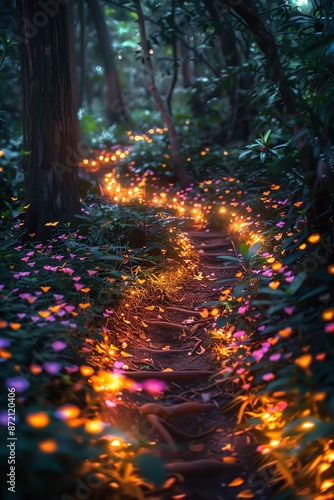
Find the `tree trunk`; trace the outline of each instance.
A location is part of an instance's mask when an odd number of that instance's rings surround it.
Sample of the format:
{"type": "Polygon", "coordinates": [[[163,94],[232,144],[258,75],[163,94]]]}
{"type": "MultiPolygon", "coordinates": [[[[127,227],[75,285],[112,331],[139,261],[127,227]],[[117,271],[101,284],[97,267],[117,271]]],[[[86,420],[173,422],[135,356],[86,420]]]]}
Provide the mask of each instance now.
{"type": "Polygon", "coordinates": [[[24,156],[25,190],[25,204],[29,205],[26,212],[25,226],[29,235],[36,235],[36,239],[44,241],[51,237],[49,223],[70,223],[71,227],[75,226],[76,216],[80,211],[79,197],[77,185],[78,142],[76,113],[74,105],[70,66],[70,53],[68,31],[68,7],[57,3],[49,13],[42,11],[39,0],[17,0],[17,8],[19,31],[25,37],[20,45],[21,53],[24,138],[24,149],[30,153],[24,156]]]}
{"type": "Polygon", "coordinates": [[[118,71],[115,62],[115,55],[112,46],[111,38],[99,0],[86,0],[91,15],[95,25],[100,46],[101,54],[103,59],[107,89],[108,117],[111,123],[128,122],[130,118],[129,108],[125,103],[123,98],[118,71]]]}
{"type": "Polygon", "coordinates": [[[191,181],[190,177],[182,160],[178,137],[173,119],[156,86],[153,67],[150,55],[148,41],[146,36],[145,21],[143,11],[139,0],[133,0],[136,7],[138,18],[140,35],[144,61],[146,72],[146,79],[148,88],[163,119],[168,129],[170,143],[172,166],[183,188],[184,187],[188,187],[191,181]]]}
{"type": "Polygon", "coordinates": [[[189,57],[189,49],[186,48],[184,44],[179,39],[178,42],[179,57],[181,61],[181,72],[182,76],[183,86],[185,89],[191,87],[193,82],[192,73],[189,57]]]}
{"type": "MultiPolygon", "coordinates": [[[[249,118],[249,106],[244,97],[240,91],[246,90],[246,82],[243,74],[241,73],[236,81],[229,90],[229,96],[232,115],[230,118],[231,126],[229,135],[226,141],[233,140],[247,140],[250,133],[249,118]]],[[[205,7],[209,14],[214,27],[218,35],[219,40],[223,57],[227,66],[235,67],[240,65],[240,59],[237,47],[235,31],[228,23],[227,20],[223,23],[222,14],[216,2],[212,2],[209,0],[205,0],[205,7]]]]}
{"type": "Polygon", "coordinates": [[[79,8],[80,35],[79,63],[80,71],[80,78],[78,88],[78,107],[82,109],[85,95],[86,77],[86,44],[85,21],[85,4],[84,0],[80,0],[78,8],[79,8]]]}

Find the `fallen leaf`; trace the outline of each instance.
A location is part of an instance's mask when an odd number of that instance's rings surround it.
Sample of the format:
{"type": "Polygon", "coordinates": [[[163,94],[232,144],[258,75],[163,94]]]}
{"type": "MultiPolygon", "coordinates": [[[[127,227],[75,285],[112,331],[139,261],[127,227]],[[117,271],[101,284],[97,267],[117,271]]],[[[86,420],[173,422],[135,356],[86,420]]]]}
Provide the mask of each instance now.
{"type": "Polygon", "coordinates": [[[236,463],[238,461],[236,457],[228,456],[227,457],[223,457],[222,461],[226,463],[236,463]]]}
{"type": "Polygon", "coordinates": [[[231,483],[228,484],[229,487],[234,487],[239,486],[244,483],[244,479],[243,479],[239,477],[239,478],[234,479],[231,483]]]}
{"type": "Polygon", "coordinates": [[[250,489],[246,489],[248,490],[245,490],[241,492],[237,495],[237,498],[253,498],[254,496],[251,490],[250,489]]]}
{"type": "Polygon", "coordinates": [[[204,308],[204,310],[203,308],[201,312],[200,310],[200,316],[204,319],[208,318],[209,314],[209,312],[207,308],[204,308]]]}
{"type": "Polygon", "coordinates": [[[134,357],[132,355],[124,351],[121,351],[121,355],[124,357],[134,357]]]}
{"type": "Polygon", "coordinates": [[[170,477],[172,478],[167,479],[164,484],[163,487],[163,489],[168,489],[176,482],[176,478],[174,477],[170,477]]]}

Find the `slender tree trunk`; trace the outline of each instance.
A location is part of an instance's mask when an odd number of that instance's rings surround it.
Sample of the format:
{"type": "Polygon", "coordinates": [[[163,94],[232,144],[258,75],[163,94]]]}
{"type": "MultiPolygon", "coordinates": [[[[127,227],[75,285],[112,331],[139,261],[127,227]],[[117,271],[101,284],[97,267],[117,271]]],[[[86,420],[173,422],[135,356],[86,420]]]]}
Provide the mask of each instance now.
{"type": "Polygon", "coordinates": [[[183,88],[187,88],[191,87],[193,80],[191,67],[189,57],[189,49],[186,48],[184,44],[179,39],[178,41],[178,45],[179,57],[181,61],[181,72],[183,84],[183,88]]]}
{"type": "Polygon", "coordinates": [[[25,36],[25,40],[20,44],[21,54],[24,135],[24,149],[30,153],[24,156],[25,190],[25,202],[28,206],[25,223],[27,233],[36,235],[36,239],[46,241],[50,236],[50,227],[46,224],[58,222],[69,223],[75,227],[76,216],[80,211],[79,197],[77,185],[77,151],[78,145],[76,116],[74,102],[70,66],[70,53],[68,31],[68,6],[57,4],[53,13],[48,15],[41,10],[39,0],[17,0],[17,8],[19,32],[25,36]]]}
{"type": "MultiPolygon", "coordinates": [[[[214,27],[217,33],[220,44],[223,57],[227,66],[235,67],[240,65],[240,59],[237,47],[235,31],[227,22],[223,22],[222,16],[217,3],[210,0],[205,0],[205,6],[209,14],[214,27]]],[[[239,91],[246,88],[244,76],[240,74],[235,84],[233,84],[229,90],[229,96],[232,113],[230,133],[228,139],[233,139],[246,140],[250,134],[249,117],[249,109],[245,100],[239,91]]]]}
{"type": "Polygon", "coordinates": [[[139,0],[133,0],[136,7],[138,18],[140,35],[144,61],[146,72],[146,79],[148,88],[163,119],[168,129],[170,144],[172,165],[179,180],[182,186],[185,187],[189,186],[191,179],[183,162],[181,156],[181,152],[177,133],[173,119],[156,86],[153,67],[149,50],[149,46],[146,34],[144,14],[139,0]]]}
{"type": "Polygon", "coordinates": [[[80,78],[78,88],[78,106],[79,108],[83,107],[84,99],[85,95],[86,77],[86,44],[85,21],[85,4],[84,0],[79,0],[79,11],[80,33],[80,49],[79,56],[80,78]]]}
{"type": "Polygon", "coordinates": [[[124,100],[120,83],[119,74],[115,62],[115,55],[113,51],[111,38],[99,0],[86,0],[89,9],[96,28],[97,34],[99,40],[101,53],[103,58],[107,89],[108,117],[112,123],[119,122],[128,122],[130,119],[129,109],[124,100]]]}

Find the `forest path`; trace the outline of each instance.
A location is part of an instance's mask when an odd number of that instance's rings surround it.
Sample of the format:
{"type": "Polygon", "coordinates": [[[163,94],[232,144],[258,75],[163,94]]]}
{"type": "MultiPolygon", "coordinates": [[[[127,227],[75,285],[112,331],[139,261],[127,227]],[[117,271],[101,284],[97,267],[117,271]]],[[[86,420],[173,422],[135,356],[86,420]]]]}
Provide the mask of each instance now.
{"type": "Polygon", "coordinates": [[[173,297],[161,297],[161,306],[150,311],[146,309],[135,320],[145,322],[145,335],[138,335],[138,330],[128,334],[128,353],[132,356],[126,359],[129,369],[125,376],[145,386],[164,384],[160,392],[151,395],[147,391],[123,392],[122,403],[115,412],[112,423],[143,441],[156,443],[147,451],[161,458],[170,476],[177,478],[173,485],[166,490],[162,488],[149,497],[163,500],[184,498],[196,500],[205,499],[220,500],[241,498],[268,499],[268,483],[257,470],[259,464],[255,438],[245,429],[236,429],[237,410],[222,412],[233,396],[233,383],[219,374],[221,366],[212,349],[212,340],[209,333],[215,320],[211,305],[203,308],[204,303],[218,300],[222,289],[228,287],[228,282],[221,284],[220,280],[235,280],[236,267],[225,267],[217,257],[224,254],[232,255],[233,247],[227,236],[221,233],[197,230],[187,233],[200,257],[199,270],[200,279],[193,279],[173,297]]]}

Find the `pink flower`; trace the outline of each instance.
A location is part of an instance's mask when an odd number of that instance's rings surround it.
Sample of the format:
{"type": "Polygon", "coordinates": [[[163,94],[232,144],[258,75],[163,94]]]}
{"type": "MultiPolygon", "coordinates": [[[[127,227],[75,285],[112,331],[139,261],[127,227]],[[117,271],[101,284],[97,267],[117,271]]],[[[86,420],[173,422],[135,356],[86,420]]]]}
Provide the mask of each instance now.
{"type": "Polygon", "coordinates": [[[72,275],[74,272],[74,270],[70,268],[66,267],[62,269],[62,273],[63,271],[64,273],[70,275],[68,276],[72,276],[72,275]]]}
{"type": "Polygon", "coordinates": [[[263,375],[262,379],[265,381],[269,381],[275,378],[275,375],[272,373],[268,373],[264,375],[263,375]]]}
{"type": "Polygon", "coordinates": [[[141,385],[147,392],[151,394],[155,394],[161,392],[163,392],[167,387],[166,383],[162,381],[153,379],[149,379],[141,384],[141,385]]]}
{"type": "Polygon", "coordinates": [[[65,342],[58,340],[56,341],[55,341],[51,344],[54,349],[54,350],[59,351],[63,350],[68,345],[65,342]]]}
{"type": "Polygon", "coordinates": [[[241,330],[236,332],[233,334],[234,339],[235,338],[240,338],[244,336],[246,332],[244,330],[241,330]]]}
{"type": "Polygon", "coordinates": [[[264,354],[265,353],[261,350],[255,350],[255,352],[254,350],[252,354],[251,352],[251,356],[258,362],[261,360],[264,354]]]}
{"type": "Polygon", "coordinates": [[[334,322],[332,322],[327,324],[326,324],[325,328],[325,332],[328,333],[334,333],[334,322]]]}
{"type": "Polygon", "coordinates": [[[270,361],[277,361],[281,358],[281,354],[279,353],[275,353],[277,354],[273,354],[269,357],[270,361]]]}
{"type": "Polygon", "coordinates": [[[286,314],[291,315],[293,314],[295,307],[296,306],[286,306],[288,307],[284,307],[283,309],[286,314]]]}
{"type": "Polygon", "coordinates": [[[75,310],[75,306],[70,305],[66,305],[65,308],[65,310],[69,313],[73,312],[75,310]]]}
{"type": "Polygon", "coordinates": [[[238,313],[240,314],[244,314],[248,309],[248,305],[244,305],[246,306],[242,306],[238,308],[238,313]]]}

